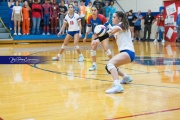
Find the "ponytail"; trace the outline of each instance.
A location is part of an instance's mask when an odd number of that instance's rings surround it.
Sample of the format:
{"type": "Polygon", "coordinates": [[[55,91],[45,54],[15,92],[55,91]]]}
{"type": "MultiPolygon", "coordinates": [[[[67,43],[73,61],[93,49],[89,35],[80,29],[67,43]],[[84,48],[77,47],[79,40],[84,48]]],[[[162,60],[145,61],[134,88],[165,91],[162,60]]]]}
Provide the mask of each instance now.
{"type": "Polygon", "coordinates": [[[121,17],[122,19],[122,20],[121,23],[122,21],[121,25],[122,29],[126,31],[129,29],[129,24],[126,14],[121,11],[117,11],[115,12],[117,15],[117,17],[121,17]]]}

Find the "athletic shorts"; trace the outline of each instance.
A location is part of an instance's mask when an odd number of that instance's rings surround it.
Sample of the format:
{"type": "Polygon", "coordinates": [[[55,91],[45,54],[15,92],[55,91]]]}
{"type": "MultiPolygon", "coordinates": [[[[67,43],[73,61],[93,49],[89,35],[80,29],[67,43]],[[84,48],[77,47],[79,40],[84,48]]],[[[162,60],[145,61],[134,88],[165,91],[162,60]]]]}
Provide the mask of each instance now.
{"type": "Polygon", "coordinates": [[[120,53],[123,52],[129,53],[128,54],[131,60],[131,63],[135,58],[135,52],[128,50],[123,50],[121,51],[120,52],[120,53]]]}
{"type": "Polygon", "coordinates": [[[134,26],[134,30],[136,30],[140,31],[141,30],[141,26],[134,26]]]}
{"type": "Polygon", "coordinates": [[[70,36],[74,37],[75,34],[79,34],[79,30],[77,31],[68,31],[68,33],[70,36]]]}

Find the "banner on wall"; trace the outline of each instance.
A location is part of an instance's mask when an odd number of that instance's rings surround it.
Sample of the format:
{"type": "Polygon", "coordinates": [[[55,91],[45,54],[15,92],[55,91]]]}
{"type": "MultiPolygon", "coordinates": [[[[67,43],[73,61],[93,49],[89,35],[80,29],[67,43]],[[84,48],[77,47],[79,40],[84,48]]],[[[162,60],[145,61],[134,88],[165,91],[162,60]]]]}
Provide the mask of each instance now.
{"type": "Polygon", "coordinates": [[[176,24],[177,15],[180,13],[180,1],[178,0],[162,0],[164,1],[165,13],[166,17],[165,22],[165,39],[170,42],[175,42],[176,40],[177,35],[176,24]]]}

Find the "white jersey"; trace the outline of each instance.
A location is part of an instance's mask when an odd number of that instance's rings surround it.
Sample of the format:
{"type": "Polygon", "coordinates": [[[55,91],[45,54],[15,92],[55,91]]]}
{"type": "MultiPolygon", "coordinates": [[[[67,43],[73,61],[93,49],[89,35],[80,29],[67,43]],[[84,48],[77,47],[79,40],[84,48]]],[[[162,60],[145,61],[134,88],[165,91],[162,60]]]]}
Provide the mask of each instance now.
{"type": "MultiPolygon", "coordinates": [[[[117,38],[116,43],[117,43],[119,52],[123,50],[129,50],[135,52],[133,43],[131,37],[131,33],[129,29],[127,31],[123,31],[115,33],[116,36],[117,34],[117,38]]],[[[120,22],[118,25],[112,27],[117,27],[121,29],[122,31],[121,24],[120,22]]]]}
{"type": "Polygon", "coordinates": [[[69,23],[68,24],[68,31],[78,31],[79,29],[78,21],[80,21],[81,20],[78,14],[74,13],[74,14],[71,18],[68,13],[67,16],[66,14],[64,21],[65,22],[69,23]]]}

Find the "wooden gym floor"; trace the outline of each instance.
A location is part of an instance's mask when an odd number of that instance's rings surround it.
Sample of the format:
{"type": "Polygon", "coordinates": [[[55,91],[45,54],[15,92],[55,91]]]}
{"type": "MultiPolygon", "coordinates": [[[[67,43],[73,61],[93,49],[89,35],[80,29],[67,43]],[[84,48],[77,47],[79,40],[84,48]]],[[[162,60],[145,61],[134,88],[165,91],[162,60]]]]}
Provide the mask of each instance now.
{"type": "MultiPolygon", "coordinates": [[[[98,70],[94,71],[88,71],[88,69],[92,64],[90,56],[90,42],[84,43],[80,42],[82,52],[85,57],[85,62],[77,62],[78,55],[73,46],[73,43],[70,43],[63,55],[62,59],[59,61],[52,61],[51,57],[56,55],[62,43],[14,44],[0,45],[0,55],[18,55],[22,56],[27,55],[44,56],[48,56],[49,60],[45,64],[29,65],[24,64],[22,65],[18,65],[0,64],[0,118],[6,120],[108,120],[114,120],[118,119],[131,120],[180,120],[180,43],[168,43],[163,44],[159,43],[134,41],[134,44],[136,52],[136,59],[133,63],[118,67],[127,74],[131,75],[134,79],[131,84],[123,85],[125,89],[124,93],[107,95],[104,91],[110,87],[113,82],[111,76],[107,74],[104,68],[108,59],[99,45],[97,52],[97,60],[98,70]]],[[[109,47],[112,50],[113,54],[117,54],[117,46],[111,40],[109,47]]]]}

